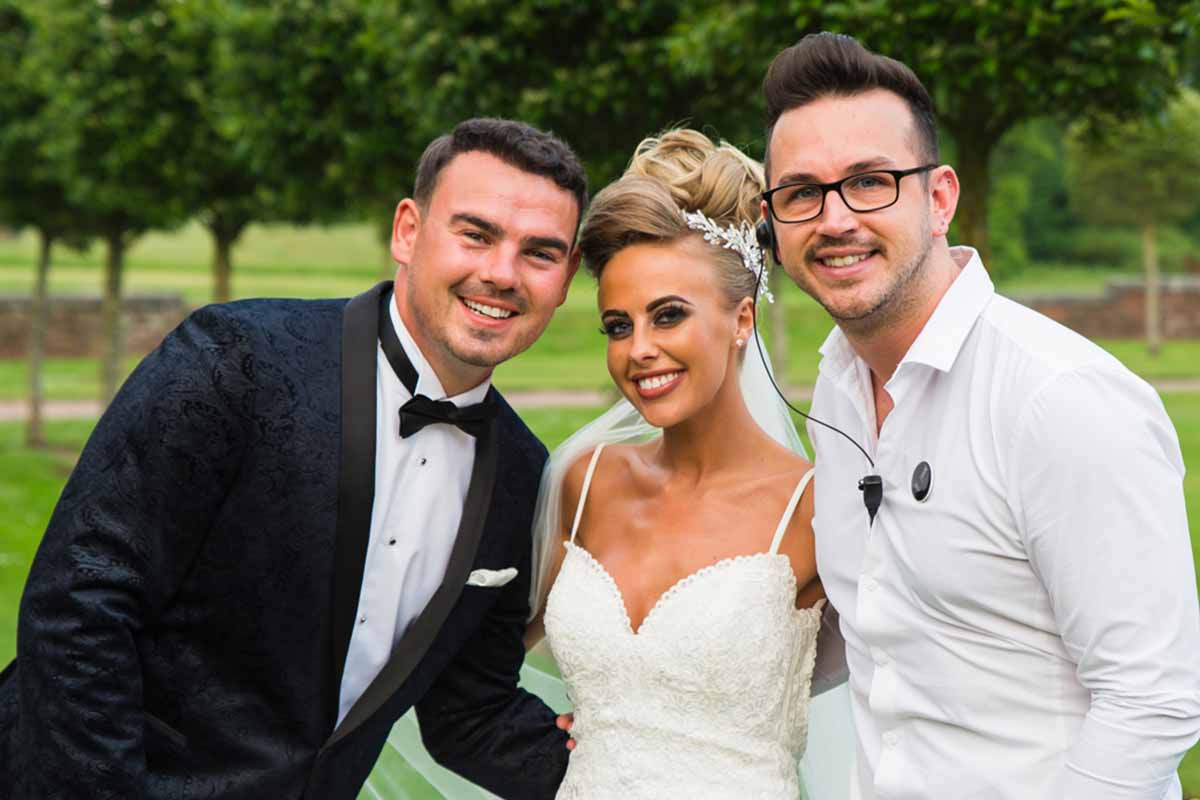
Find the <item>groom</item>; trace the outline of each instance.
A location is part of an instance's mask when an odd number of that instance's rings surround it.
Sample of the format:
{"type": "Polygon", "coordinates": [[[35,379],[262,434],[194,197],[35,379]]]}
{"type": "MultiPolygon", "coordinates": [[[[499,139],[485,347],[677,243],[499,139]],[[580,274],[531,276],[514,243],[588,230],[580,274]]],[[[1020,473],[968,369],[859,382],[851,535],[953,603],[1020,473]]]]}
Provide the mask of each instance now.
{"type": "Polygon", "coordinates": [[[930,96],[907,66],[867,51],[850,37],[819,33],[778,54],[763,83],[768,115],[768,183],[763,208],[779,261],[797,284],[824,306],[838,325],[825,342],[811,413],[864,446],[873,464],[835,431],[810,423],[817,464],[814,526],[820,577],[841,618],[859,749],[851,796],[912,800],[1163,800],[1181,797],[1175,770],[1200,730],[1200,623],[1182,487],[1184,467],[1175,432],[1155,391],[1101,349],[1065,328],[996,294],[978,252],[946,243],[959,191],[956,173],[940,162],[930,96]]]}
{"type": "Polygon", "coordinates": [[[17,659],[0,675],[0,795],[28,800],[56,798],[211,798],[257,800],[355,798],[395,721],[415,704],[428,750],[442,763],[503,797],[553,798],[568,755],[550,709],[517,687],[529,593],[530,526],[545,450],[489,382],[493,367],[532,345],[563,301],[579,258],[573,243],[587,195],[585,172],[565,143],[519,122],[476,118],[430,144],[419,162],[413,197],[398,204],[391,247],[397,278],[348,301],[251,300],[204,308],[192,315],[139,366],[100,421],[58,503],[29,575],[20,610],[17,659]]]}

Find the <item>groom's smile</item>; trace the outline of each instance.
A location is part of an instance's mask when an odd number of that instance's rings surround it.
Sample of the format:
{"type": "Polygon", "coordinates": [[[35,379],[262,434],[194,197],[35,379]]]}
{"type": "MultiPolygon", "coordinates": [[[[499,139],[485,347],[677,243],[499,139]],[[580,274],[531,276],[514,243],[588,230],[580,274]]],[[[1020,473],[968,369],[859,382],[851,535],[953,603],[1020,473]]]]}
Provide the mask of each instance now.
{"type": "Polygon", "coordinates": [[[403,321],[449,394],[468,390],[485,380],[496,365],[525,350],[539,337],[564,298],[579,259],[572,243],[580,211],[573,195],[548,178],[526,172],[489,153],[470,151],[456,156],[441,170],[425,209],[409,198],[397,207],[391,251],[398,264],[395,286],[396,301],[403,321]]]}

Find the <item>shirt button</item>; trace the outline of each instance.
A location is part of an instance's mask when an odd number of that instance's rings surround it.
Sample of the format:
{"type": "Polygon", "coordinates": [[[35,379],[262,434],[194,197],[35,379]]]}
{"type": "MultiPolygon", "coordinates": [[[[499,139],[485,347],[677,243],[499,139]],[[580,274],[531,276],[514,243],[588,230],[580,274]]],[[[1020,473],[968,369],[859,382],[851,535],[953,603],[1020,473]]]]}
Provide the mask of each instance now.
{"type": "Polygon", "coordinates": [[[427,458],[423,457],[421,457],[418,462],[420,466],[424,466],[427,462],[427,458]]]}
{"type": "Polygon", "coordinates": [[[868,592],[872,592],[876,591],[878,587],[878,583],[876,582],[874,578],[868,576],[864,580],[864,584],[868,592]]]}
{"type": "Polygon", "coordinates": [[[364,617],[360,617],[359,622],[360,624],[364,624],[367,620],[366,616],[362,616],[364,617]]]}
{"type": "Polygon", "coordinates": [[[873,655],[877,666],[885,666],[889,663],[890,659],[887,653],[879,649],[875,649],[873,655]]]}
{"type": "Polygon", "coordinates": [[[885,746],[889,748],[894,748],[898,742],[898,734],[893,731],[889,731],[884,735],[883,740],[885,746]]]}

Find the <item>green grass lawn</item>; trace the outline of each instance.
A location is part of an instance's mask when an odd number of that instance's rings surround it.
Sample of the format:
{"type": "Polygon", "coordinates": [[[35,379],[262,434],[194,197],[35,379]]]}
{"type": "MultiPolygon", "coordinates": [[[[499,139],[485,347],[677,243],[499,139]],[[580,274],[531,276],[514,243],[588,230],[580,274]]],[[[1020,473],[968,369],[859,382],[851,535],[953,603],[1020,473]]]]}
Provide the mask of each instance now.
{"type": "MultiPolygon", "coordinates": [[[[48,434],[54,448],[49,451],[31,451],[23,447],[21,425],[14,423],[0,424],[0,507],[4,510],[0,517],[0,666],[12,658],[15,648],[15,616],[20,593],[36,547],[78,450],[90,432],[93,423],[87,421],[49,422],[48,434]]],[[[1194,555],[1200,555],[1200,469],[1194,465],[1200,464],[1200,395],[1174,395],[1165,398],[1165,403],[1178,431],[1186,461],[1194,467],[1185,480],[1185,488],[1194,555]]],[[[538,435],[552,447],[598,413],[600,409],[543,409],[527,411],[523,415],[538,435]]],[[[1196,748],[1186,758],[1180,772],[1188,793],[1200,795],[1200,748],[1196,748]]],[[[437,797],[415,791],[412,797],[437,797]]],[[[414,786],[423,782],[414,774],[411,779],[414,786]]]]}
{"type": "MultiPolygon", "coordinates": [[[[336,297],[354,295],[393,273],[374,227],[362,224],[325,227],[252,226],[234,251],[234,296],[336,297]]],[[[87,422],[53,422],[47,426],[54,449],[42,453],[22,449],[20,425],[0,422],[0,615],[0,667],[13,655],[17,602],[33,552],[77,451],[92,426],[87,422]]],[[[495,381],[502,390],[559,389],[611,390],[595,306],[595,283],[582,273],[546,333],[526,354],[498,368],[495,381]]],[[[206,231],[195,222],[174,232],[150,234],[139,240],[129,253],[125,282],[126,293],[175,291],[194,307],[210,301],[210,243],[206,231]]],[[[822,308],[790,286],[778,295],[786,307],[789,348],[784,375],[790,385],[812,384],[819,359],[816,349],[832,327],[822,308]]],[[[1129,273],[1048,264],[1004,279],[999,290],[1012,295],[1065,292],[1100,294],[1106,281],[1129,273]]],[[[1148,378],[1200,378],[1200,341],[1170,341],[1160,356],[1151,360],[1139,342],[1114,340],[1099,342],[1137,373],[1148,378]]],[[[1200,552],[1200,395],[1178,395],[1165,398],[1192,470],[1185,483],[1194,552],[1200,552]]],[[[84,254],[58,248],[50,280],[52,294],[100,294],[103,252],[97,245],[84,254]]],[[[99,395],[98,362],[87,359],[53,359],[45,365],[46,395],[51,400],[91,400],[99,395]]],[[[36,241],[29,232],[0,241],[0,293],[27,294],[32,286],[36,241]]],[[[594,409],[528,411],[525,418],[549,445],[555,444],[597,413],[594,409]]],[[[23,360],[0,361],[0,401],[26,398],[27,370],[23,360]]],[[[1200,795],[1200,747],[1185,760],[1181,773],[1190,794],[1200,795]]],[[[131,371],[138,358],[129,358],[126,367],[131,371]]]]}
{"type": "MultiPolygon", "coordinates": [[[[356,294],[392,272],[374,228],[361,223],[325,227],[251,226],[235,249],[234,296],[336,297],[356,294]]],[[[582,272],[544,336],[525,355],[498,368],[496,379],[502,389],[607,389],[610,384],[604,361],[604,338],[598,333],[594,280],[582,272]]],[[[126,292],[179,291],[193,307],[210,301],[210,243],[205,228],[194,222],[174,232],[147,234],[129,250],[126,292]]],[[[779,295],[786,308],[789,347],[785,373],[789,385],[812,384],[820,356],[815,351],[832,326],[825,312],[799,290],[789,287],[779,295]]],[[[1200,341],[1171,341],[1158,358],[1151,359],[1137,341],[1100,341],[1137,373],[1149,378],[1200,377],[1200,341]]],[[[1106,281],[1126,273],[1051,264],[1006,278],[999,288],[1008,293],[1101,292],[1106,281]]],[[[83,254],[60,247],[51,272],[51,292],[100,294],[103,252],[97,244],[83,254]]],[[[46,368],[48,398],[78,401],[98,397],[98,365],[86,359],[53,360],[46,368]]],[[[36,239],[26,231],[13,239],[0,239],[0,292],[27,294],[32,286],[36,239]]],[[[0,361],[0,400],[25,397],[25,366],[20,360],[0,361]]]]}

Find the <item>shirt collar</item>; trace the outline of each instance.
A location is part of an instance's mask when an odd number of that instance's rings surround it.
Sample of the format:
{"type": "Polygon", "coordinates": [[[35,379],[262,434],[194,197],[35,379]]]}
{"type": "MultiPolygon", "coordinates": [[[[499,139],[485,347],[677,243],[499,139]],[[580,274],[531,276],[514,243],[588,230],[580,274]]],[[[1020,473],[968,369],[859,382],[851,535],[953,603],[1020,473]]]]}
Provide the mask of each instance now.
{"type": "Polygon", "coordinates": [[[434,370],[425,357],[408,330],[399,314],[393,293],[387,304],[393,325],[403,349],[417,373],[418,378],[414,394],[422,394],[434,400],[446,399],[460,407],[482,402],[490,389],[491,383],[490,376],[475,387],[453,397],[448,397],[434,370]]]}
{"type": "MultiPolygon", "coordinates": [[[[994,286],[975,248],[958,246],[950,248],[950,254],[961,271],[941,300],[900,363],[922,363],[944,372],[951,369],[970,331],[995,293],[994,286]]],[[[847,368],[855,362],[857,356],[841,329],[835,326],[819,349],[822,357],[818,371],[830,378],[836,379],[844,375],[847,368]]]]}
{"type": "Polygon", "coordinates": [[[905,363],[919,363],[947,373],[952,367],[970,332],[995,293],[994,286],[976,250],[969,247],[952,247],[949,253],[960,268],[960,272],[941,300],[902,360],[901,365],[905,363]]]}

